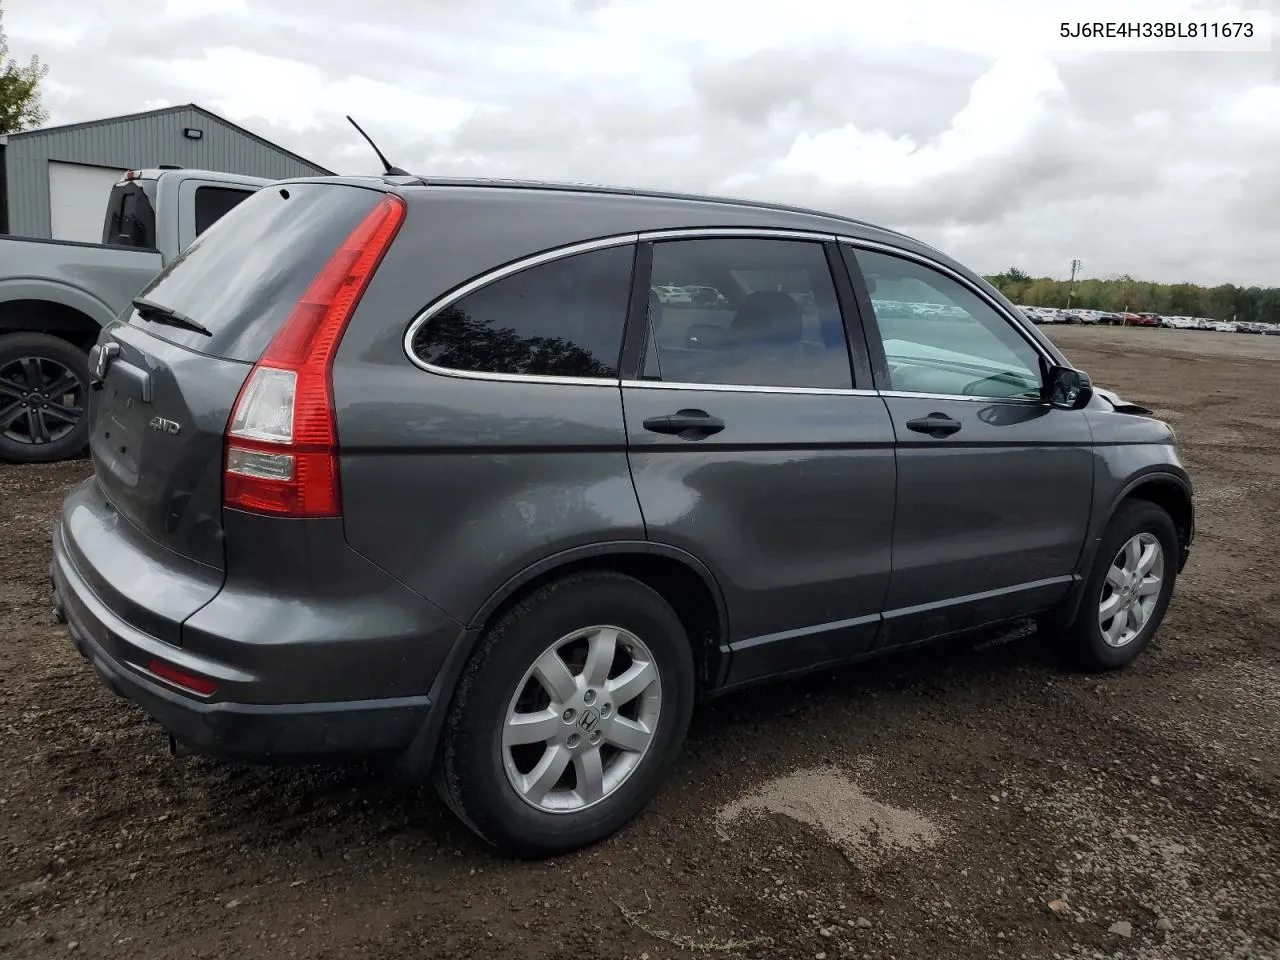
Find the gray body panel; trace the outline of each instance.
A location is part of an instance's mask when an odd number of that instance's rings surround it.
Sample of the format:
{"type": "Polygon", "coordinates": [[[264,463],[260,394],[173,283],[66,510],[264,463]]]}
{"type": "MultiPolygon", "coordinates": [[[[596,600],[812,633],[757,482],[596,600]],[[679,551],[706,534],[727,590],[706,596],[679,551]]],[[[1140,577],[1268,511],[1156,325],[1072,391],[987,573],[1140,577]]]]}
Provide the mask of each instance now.
{"type": "Polygon", "coordinates": [[[345,367],[335,371],[335,394],[340,408],[339,428],[345,529],[351,546],[458,618],[468,622],[500,585],[543,559],[573,548],[609,540],[644,540],[644,527],[628,468],[621,400],[617,386],[577,386],[548,390],[542,386],[439,377],[414,368],[359,377],[345,367]]]}
{"type": "Polygon", "coordinates": [[[120,313],[134,296],[162,269],[164,261],[160,252],[109,246],[0,237],[0,304],[10,301],[45,301],[72,308],[104,327],[120,313]]]}
{"type": "Polygon", "coordinates": [[[911,642],[1045,609],[1062,600],[1071,584],[1090,519],[1094,463],[1088,423],[1082,411],[1057,410],[1033,403],[886,395],[886,401],[897,435],[898,479],[892,579],[885,605],[888,643],[911,642]],[[964,425],[951,436],[935,437],[909,431],[906,422],[938,412],[964,425]]]}
{"type": "Polygon", "coordinates": [[[683,549],[703,560],[716,576],[730,610],[731,682],[735,683],[857,656],[873,646],[890,577],[895,475],[892,427],[882,399],[872,396],[658,388],[637,384],[623,387],[632,469],[649,538],[683,549]],[[643,420],[693,408],[725,420],[724,431],[695,441],[645,431],[643,420]]]}
{"type": "Polygon", "coordinates": [[[225,427],[239,391],[252,368],[251,364],[208,357],[175,345],[136,325],[114,322],[102,339],[118,346],[120,352],[107,369],[103,389],[90,392],[92,425],[90,443],[96,480],[123,519],[157,544],[160,557],[168,551],[218,570],[224,566],[222,518],[222,465],[225,427]],[[152,426],[156,416],[174,425],[176,434],[152,426]]]}

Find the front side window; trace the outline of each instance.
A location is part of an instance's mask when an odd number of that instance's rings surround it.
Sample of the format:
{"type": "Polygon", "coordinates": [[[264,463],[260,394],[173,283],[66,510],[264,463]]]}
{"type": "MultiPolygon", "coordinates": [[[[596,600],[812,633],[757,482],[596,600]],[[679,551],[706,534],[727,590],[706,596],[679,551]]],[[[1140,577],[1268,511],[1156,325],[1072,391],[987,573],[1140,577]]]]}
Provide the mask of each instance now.
{"type": "Polygon", "coordinates": [[[852,385],[849,357],[841,315],[823,246],[816,242],[770,239],[707,239],[657,241],[653,247],[649,305],[649,339],[643,378],[693,384],[849,389],[852,385]]]}
{"type": "Polygon", "coordinates": [[[412,336],[412,352],[423,362],[457,371],[519,375],[537,375],[582,378],[616,378],[630,289],[635,246],[625,245],[572,255],[526,269],[493,282],[451,304],[424,322],[412,336]]]}
{"type": "Polygon", "coordinates": [[[1011,323],[965,286],[934,269],[904,258],[845,247],[845,257],[855,261],[866,283],[885,350],[891,390],[907,392],[999,398],[1039,399],[1041,387],[1039,354],[1011,323]]]}

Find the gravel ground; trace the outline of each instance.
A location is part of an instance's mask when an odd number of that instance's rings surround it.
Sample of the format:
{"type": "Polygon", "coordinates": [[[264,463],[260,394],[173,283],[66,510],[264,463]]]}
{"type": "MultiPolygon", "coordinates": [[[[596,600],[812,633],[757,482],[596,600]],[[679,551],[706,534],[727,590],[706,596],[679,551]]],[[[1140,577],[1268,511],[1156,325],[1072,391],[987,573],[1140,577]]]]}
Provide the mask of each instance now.
{"type": "Polygon", "coordinates": [[[1200,536],[1158,641],[1131,670],[1091,678],[1063,672],[1030,630],[978,643],[957,643],[718,701],[701,708],[674,778],[637,823],[600,847],[546,864],[499,860],[452,820],[433,794],[365,768],[260,770],[166,757],[158,728],[100,685],[52,620],[46,581],[50,520],[67,487],[88,473],[87,463],[0,469],[0,628],[0,954],[15,960],[79,953],[97,958],[505,956],[654,959],[719,954],[774,958],[1280,958],[1280,946],[1280,520],[1280,338],[1139,329],[1049,328],[1098,383],[1153,406],[1175,426],[1198,488],[1200,536]]]}

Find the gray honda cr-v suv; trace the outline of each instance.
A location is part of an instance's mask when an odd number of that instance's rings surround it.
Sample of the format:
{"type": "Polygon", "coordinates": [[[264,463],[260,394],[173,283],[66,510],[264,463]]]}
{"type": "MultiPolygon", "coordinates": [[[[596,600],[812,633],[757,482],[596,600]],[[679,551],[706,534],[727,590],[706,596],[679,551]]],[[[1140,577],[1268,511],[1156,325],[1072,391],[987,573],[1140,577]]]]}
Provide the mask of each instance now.
{"type": "Polygon", "coordinates": [[[1034,617],[1086,668],[1119,668],[1137,657],[1159,625],[1194,534],[1191,488],[1168,425],[1094,387],[994,289],[934,249],[899,234],[836,216],[763,204],[594,188],[390,177],[293,180],[262,190],[205,233],[103,333],[93,353],[93,476],[67,496],[53,539],[54,600],[78,647],[112,688],[142,706],[182,747],[251,762],[384,754],[413,776],[434,775],[447,802],[482,836],[515,854],[546,855],[594,842],[626,824],[658,789],[700,697],[1013,619],[1034,617]]]}

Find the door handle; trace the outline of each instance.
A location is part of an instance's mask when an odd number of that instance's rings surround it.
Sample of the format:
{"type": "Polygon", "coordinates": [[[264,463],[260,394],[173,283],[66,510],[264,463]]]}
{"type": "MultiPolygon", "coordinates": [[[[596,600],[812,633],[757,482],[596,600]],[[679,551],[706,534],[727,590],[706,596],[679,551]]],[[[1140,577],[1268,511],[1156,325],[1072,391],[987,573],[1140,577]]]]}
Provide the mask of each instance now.
{"type": "Polygon", "coordinates": [[[909,420],[906,424],[907,428],[915,432],[924,433],[936,438],[941,438],[955,433],[962,428],[962,423],[942,413],[935,412],[930,414],[926,417],[909,420]]]}
{"type": "Polygon", "coordinates": [[[684,439],[699,439],[722,431],[725,426],[724,421],[701,410],[683,409],[674,414],[652,417],[643,421],[643,427],[652,432],[681,436],[684,439]]]}

